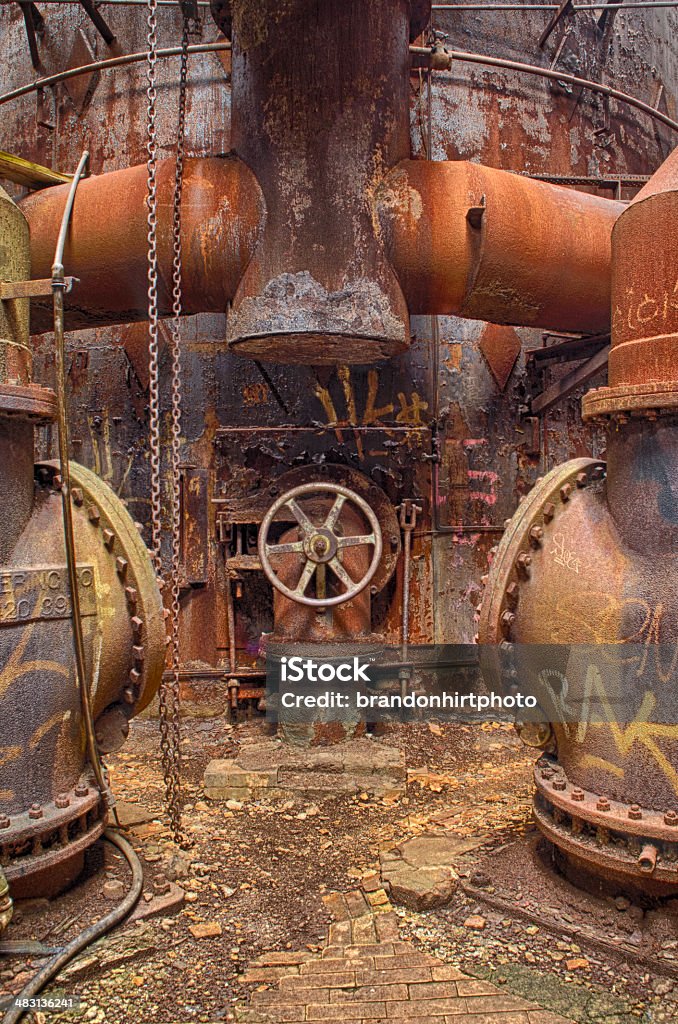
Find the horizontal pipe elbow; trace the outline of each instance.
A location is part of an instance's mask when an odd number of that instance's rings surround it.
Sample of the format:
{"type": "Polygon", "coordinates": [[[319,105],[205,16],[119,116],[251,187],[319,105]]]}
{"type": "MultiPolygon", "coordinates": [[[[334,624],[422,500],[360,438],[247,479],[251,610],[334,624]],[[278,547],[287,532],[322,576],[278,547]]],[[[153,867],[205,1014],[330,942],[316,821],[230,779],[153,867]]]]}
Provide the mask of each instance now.
{"type": "MultiPolygon", "coordinates": [[[[141,165],[88,178],[79,185],[64,256],[67,273],[79,279],[69,299],[68,327],[134,322],[148,318],[147,167],[141,165]]],[[[225,312],[252,255],[265,217],[264,199],[254,175],[242,161],[234,157],[186,159],[182,195],[182,313],[225,312]]],[[[46,189],[28,196],[19,204],[30,225],[32,273],[34,277],[50,277],[55,246],[69,185],[46,189]]],[[[175,166],[173,159],[157,163],[158,302],[161,317],[172,313],[173,206],[175,166]]],[[[51,303],[33,303],[33,333],[52,329],[51,303]]]]}
{"type": "Polygon", "coordinates": [[[412,315],[452,314],[498,323],[572,331],[603,332],[610,328],[611,232],[625,204],[468,162],[402,161],[388,176],[375,195],[377,219],[412,315]]]}

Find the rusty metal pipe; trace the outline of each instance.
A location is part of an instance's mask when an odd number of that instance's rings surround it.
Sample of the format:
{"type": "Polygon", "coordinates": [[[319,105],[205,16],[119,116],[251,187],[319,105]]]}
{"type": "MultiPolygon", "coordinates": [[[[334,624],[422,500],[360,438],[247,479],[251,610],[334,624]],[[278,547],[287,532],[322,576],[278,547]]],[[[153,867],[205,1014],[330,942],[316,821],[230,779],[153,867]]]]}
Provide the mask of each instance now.
{"type": "Polygon", "coordinates": [[[376,193],[376,209],[391,259],[413,315],[452,314],[499,323],[567,331],[603,332],[609,328],[611,247],[611,231],[625,204],[468,162],[404,161],[398,165],[376,193]]]}
{"type": "MultiPolygon", "coordinates": [[[[147,318],[146,270],[147,252],[146,222],[147,166],[142,165],[89,178],[81,183],[64,254],[69,270],[80,280],[69,300],[69,325],[74,328],[95,323],[133,322],[147,318]]],[[[225,311],[247,266],[265,216],[261,191],[248,168],[235,157],[223,158],[190,159],[186,160],[182,204],[183,304],[185,314],[225,311]]],[[[65,184],[28,196],[19,204],[30,225],[33,277],[50,277],[52,258],[69,187],[65,184]]],[[[158,164],[159,303],[161,316],[172,314],[172,231],[174,160],[164,160],[158,164]]],[[[33,302],[33,332],[51,329],[50,305],[33,302]]]]}
{"type": "Polygon", "coordinates": [[[496,651],[509,652],[516,678],[527,678],[522,660],[541,644],[548,649],[548,672],[568,671],[569,700],[582,679],[568,653],[574,649],[598,697],[611,705],[605,720],[574,731],[556,716],[553,720],[557,760],[545,759],[537,765],[535,811],[538,826],[560,851],[559,857],[568,870],[658,893],[678,890],[678,773],[678,728],[671,699],[678,670],[678,632],[675,582],[678,570],[678,378],[674,357],[678,344],[678,304],[675,300],[676,228],[678,221],[678,154],[676,150],[622,214],[612,232],[613,304],[609,384],[584,396],[584,417],[605,421],[608,427],[607,478],[604,464],[581,458],[555,468],[532,490],[510,522],[493,559],[480,613],[479,636],[486,665],[496,651]],[[628,703],[632,724],[615,724],[613,700],[618,696],[628,703]],[[587,841],[587,830],[599,836],[596,845],[587,841]],[[650,719],[640,706],[657,709],[650,719]],[[585,830],[571,826],[575,820],[586,824],[585,830]]]}

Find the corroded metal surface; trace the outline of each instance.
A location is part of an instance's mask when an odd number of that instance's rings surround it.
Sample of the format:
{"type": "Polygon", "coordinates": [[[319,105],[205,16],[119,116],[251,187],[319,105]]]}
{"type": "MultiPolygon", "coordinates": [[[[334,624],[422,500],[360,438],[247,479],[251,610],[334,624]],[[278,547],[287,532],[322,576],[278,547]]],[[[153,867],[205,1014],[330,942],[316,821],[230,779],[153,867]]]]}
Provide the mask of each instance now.
{"type": "Polygon", "coordinates": [[[613,322],[612,345],[609,358],[609,382],[607,387],[592,392],[584,398],[583,416],[623,416],[628,413],[656,417],[662,409],[678,408],[678,370],[676,364],[678,345],[678,299],[675,269],[678,259],[678,240],[675,229],[678,212],[678,150],[675,150],[644,188],[638,193],[616,225],[613,234],[612,314],[613,322]]]}
{"type": "MultiPolygon", "coordinates": [[[[64,256],[69,273],[80,279],[68,301],[68,325],[99,323],[129,322],[147,317],[147,300],[145,282],[147,253],[146,190],[147,169],[144,165],[85,180],[79,186],[64,256]]],[[[253,251],[264,215],[260,189],[248,168],[235,157],[186,161],[182,200],[183,306],[185,313],[226,311],[253,251]]],[[[49,276],[57,236],[69,187],[65,185],[36,193],[25,198],[21,208],[31,224],[31,259],[33,276],[49,276]]],[[[172,197],[174,185],[174,161],[164,160],[158,165],[158,215],[159,311],[166,316],[172,310],[172,197]]],[[[50,305],[35,303],[34,329],[50,326],[50,305]]]]}
{"type": "Polygon", "coordinates": [[[285,4],[261,3],[255,16],[247,2],[231,2],[233,110],[232,141],[236,153],[254,172],[264,194],[267,216],[263,234],[235,297],[228,325],[228,340],[235,352],[277,362],[368,363],[402,352],[409,344],[407,307],[375,226],[369,198],[387,170],[410,152],[408,124],[409,6],[406,0],[333,0],[310,6],[303,0],[285,4]]]}
{"type": "MultiPolygon", "coordinates": [[[[513,517],[493,559],[480,612],[479,641],[486,646],[487,671],[496,678],[502,653],[513,659],[513,683],[519,686],[521,651],[530,645],[551,645],[548,668],[556,674],[563,669],[569,645],[604,645],[620,654],[610,660],[609,680],[590,667],[585,683],[604,712],[602,719],[573,725],[553,719],[555,765],[543,761],[535,799],[536,822],[576,870],[609,879],[625,879],[650,892],[678,887],[678,838],[673,831],[678,821],[678,725],[672,712],[661,716],[676,680],[678,640],[675,581],[678,573],[678,416],[660,397],[676,385],[675,369],[666,354],[675,351],[675,333],[648,334],[638,310],[646,304],[648,321],[661,316],[669,331],[676,325],[672,297],[676,255],[672,236],[675,157],[648,184],[646,195],[622,214],[613,240],[614,294],[609,387],[594,392],[584,409],[609,416],[606,481],[603,464],[582,458],[555,468],[537,485],[513,517]],[[618,679],[633,714],[617,721],[614,689],[618,679]],[[628,393],[641,387],[646,401],[631,418],[628,393]],[[663,231],[657,228],[658,213],[664,215],[663,231]]],[[[546,719],[554,707],[544,706],[546,719]]]]}
{"type": "MultiPolygon", "coordinates": [[[[478,348],[484,324],[451,316],[441,317],[438,344],[432,322],[422,317],[411,322],[415,340],[405,354],[387,364],[339,369],[267,365],[265,378],[255,364],[224,351],[225,317],[205,314],[184,322],[185,407],[183,456],[187,489],[201,472],[205,490],[191,494],[191,523],[185,523],[186,537],[197,537],[202,556],[191,568],[182,602],[182,644],[187,710],[226,710],[229,649],[225,560],[256,558],[256,527],[241,509],[228,540],[220,540],[216,497],[270,505],[278,478],[292,469],[306,482],[319,479],[325,462],[338,462],[363,472],[395,506],[410,496],[423,499],[424,511],[413,540],[411,616],[412,641],[471,642],[476,629],[473,619],[489,550],[500,538],[504,523],[539,474],[568,458],[600,454],[605,444],[601,430],[580,424],[577,395],[548,412],[535,432],[519,413],[526,394],[525,359],[521,353],[502,394],[478,348]],[[431,457],[439,454],[439,488],[434,487],[431,457]],[[236,525],[241,532],[242,555],[236,556],[236,525]]],[[[667,153],[668,133],[645,118],[597,98],[524,76],[457,64],[432,76],[430,109],[426,73],[409,76],[410,147],[415,159],[478,161],[504,170],[570,177],[601,197],[612,197],[615,176],[651,173],[667,153]]],[[[147,524],[147,339],[144,324],[74,332],[69,339],[73,457],[93,468],[128,503],[135,519],[147,524]]],[[[4,147],[63,171],[73,170],[73,155],[87,144],[96,176],[145,162],[143,109],[146,85],[143,64],[101,74],[87,107],[77,110],[63,86],[5,105],[1,131],[4,147]]],[[[615,12],[599,30],[595,13],[580,12],[550,38],[544,62],[615,84],[653,104],[661,82],[668,111],[675,107],[671,51],[664,41],[676,33],[676,11],[615,12]]],[[[231,150],[230,56],[192,56],[189,68],[188,152],[199,158],[231,150]]],[[[533,62],[546,15],[537,12],[434,12],[433,25],[448,34],[455,46],[533,62]]],[[[233,582],[238,668],[261,672],[260,636],[273,627],[271,591],[258,570],[241,569],[233,582]]],[[[50,5],[40,49],[46,72],[62,71],[79,28],[95,39],[78,5],[50,5]]],[[[0,9],[4,85],[10,89],[32,78],[21,15],[14,5],[0,9]]],[[[372,622],[378,634],[397,644],[401,628],[402,556],[391,579],[372,602],[372,622]]],[[[160,154],[171,158],[175,143],[177,62],[160,62],[158,126],[160,154]]],[[[144,50],[144,19],[131,9],[112,7],[105,13],[125,53],[144,50]]],[[[180,35],[180,12],[159,9],[159,46],[175,45],[180,35]]],[[[39,380],[48,383],[52,369],[49,337],[38,339],[39,380]]],[[[524,351],[543,344],[540,332],[517,330],[524,351]]],[[[207,17],[196,39],[213,40],[217,31],[207,17]]],[[[111,294],[128,282],[116,274],[109,282],[111,294]]],[[[40,435],[41,452],[50,455],[50,435],[40,435]]],[[[241,693],[253,693],[253,679],[242,677],[241,693]]],[[[624,186],[618,198],[630,198],[634,190],[624,186]]],[[[99,40],[98,57],[110,55],[99,40]]]]}
{"type": "Polygon", "coordinates": [[[456,314],[501,323],[594,333],[609,329],[611,229],[624,207],[619,203],[465,162],[405,161],[390,174],[377,193],[378,209],[390,252],[412,314],[456,314]]]}

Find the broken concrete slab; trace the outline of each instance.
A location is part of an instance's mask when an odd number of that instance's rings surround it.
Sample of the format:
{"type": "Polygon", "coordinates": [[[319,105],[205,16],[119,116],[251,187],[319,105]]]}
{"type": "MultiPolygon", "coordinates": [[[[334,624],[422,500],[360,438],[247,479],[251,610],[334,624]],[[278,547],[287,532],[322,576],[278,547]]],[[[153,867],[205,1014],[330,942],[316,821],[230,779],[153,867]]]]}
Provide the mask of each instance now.
{"type": "Polygon", "coordinates": [[[205,794],[211,800],[233,800],[244,802],[293,794],[318,797],[367,792],[371,795],[405,791],[407,777],[404,756],[401,751],[363,737],[334,745],[330,748],[294,748],[276,740],[245,745],[237,758],[212,761],[207,767],[204,778],[205,794]]]}
{"type": "Polygon", "coordinates": [[[407,840],[380,854],[381,872],[382,881],[392,900],[411,909],[419,911],[446,904],[457,889],[458,877],[455,865],[461,855],[481,846],[486,837],[472,837],[468,838],[452,835],[422,835],[407,840]]]}

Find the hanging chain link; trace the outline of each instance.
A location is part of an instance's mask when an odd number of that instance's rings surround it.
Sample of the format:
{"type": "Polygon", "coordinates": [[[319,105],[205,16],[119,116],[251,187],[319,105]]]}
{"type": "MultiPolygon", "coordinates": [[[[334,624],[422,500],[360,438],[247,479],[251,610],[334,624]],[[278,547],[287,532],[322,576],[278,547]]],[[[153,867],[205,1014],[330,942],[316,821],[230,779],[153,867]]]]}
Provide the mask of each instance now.
{"type": "Polygon", "coordinates": [[[157,230],[157,143],[156,110],[157,91],[156,82],[157,47],[157,0],[148,0],[147,33],[148,56],[147,65],[147,171],[148,281],[149,369],[149,420],[151,479],[150,483],[152,524],[151,533],[151,549],[157,574],[161,572],[161,467],[159,354],[158,339],[158,253],[157,230]]]}
{"type": "MultiPolygon", "coordinates": [[[[181,505],[180,478],[181,428],[181,375],[180,344],[182,299],[181,203],[183,184],[187,70],[190,19],[188,10],[184,8],[181,51],[179,104],[173,210],[173,248],[172,279],[173,316],[170,334],[171,358],[171,439],[170,452],[172,497],[171,506],[170,672],[161,685],[159,697],[160,741],[167,807],[173,839],[181,846],[187,845],[182,828],[179,648],[181,505]]],[[[152,546],[157,572],[161,571],[161,456],[158,326],[157,195],[156,77],[155,72],[157,39],[156,22],[157,0],[148,0],[148,137],[149,347],[152,546]]]]}

